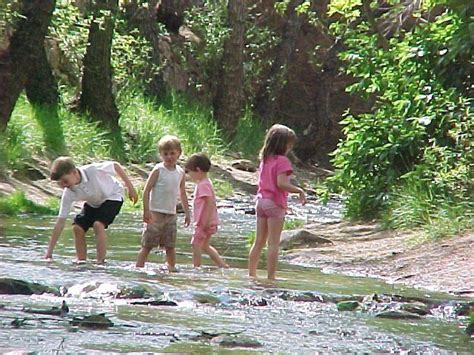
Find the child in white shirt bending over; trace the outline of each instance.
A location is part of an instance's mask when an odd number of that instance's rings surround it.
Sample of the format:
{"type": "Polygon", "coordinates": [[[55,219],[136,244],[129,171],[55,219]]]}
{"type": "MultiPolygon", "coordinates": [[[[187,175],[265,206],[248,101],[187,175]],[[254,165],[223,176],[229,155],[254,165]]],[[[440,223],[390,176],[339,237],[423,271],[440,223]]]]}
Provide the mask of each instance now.
{"type": "Polygon", "coordinates": [[[167,266],[169,271],[175,271],[176,257],[175,249],[177,229],[176,206],[178,193],[185,213],[185,226],[188,226],[190,222],[190,216],[187,197],[185,187],[185,175],[184,171],[177,163],[182,152],[181,148],[181,144],[178,138],[170,135],[165,135],[158,143],[158,149],[162,162],[156,165],[149,176],[145,185],[143,197],[143,220],[146,224],[142,237],[141,245],[141,249],[138,255],[136,265],[138,267],[144,267],[145,263],[152,248],[160,246],[165,249],[166,253],[167,266]]]}
{"type": "Polygon", "coordinates": [[[119,212],[123,203],[123,185],[115,178],[116,174],[122,179],[127,188],[130,199],[135,203],[137,202],[137,193],[125,172],[119,163],[111,161],[91,164],[77,168],[70,157],[59,157],[52,163],[50,176],[51,180],[57,181],[60,186],[64,188],[61,200],[59,215],[51,236],[45,258],[52,259],[53,251],[58,239],[64,228],[66,219],[73,203],[77,201],[85,201],[81,212],[74,217],[73,228],[77,260],[78,262],[85,261],[87,256],[87,248],[85,236],[88,229],[92,227],[96,236],[97,264],[104,264],[106,255],[107,241],[106,230],[119,212]]]}

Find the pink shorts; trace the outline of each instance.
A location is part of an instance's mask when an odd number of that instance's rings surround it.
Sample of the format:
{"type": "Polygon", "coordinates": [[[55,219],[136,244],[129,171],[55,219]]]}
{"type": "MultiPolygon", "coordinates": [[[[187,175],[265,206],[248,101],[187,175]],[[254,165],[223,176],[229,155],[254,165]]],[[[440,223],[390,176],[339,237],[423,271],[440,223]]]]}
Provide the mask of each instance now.
{"type": "Polygon", "coordinates": [[[258,198],[256,205],[256,213],[257,217],[262,218],[284,218],[286,213],[286,208],[280,206],[276,204],[273,200],[266,198],[258,198]]]}
{"type": "Polygon", "coordinates": [[[200,246],[211,238],[211,236],[217,232],[217,225],[213,225],[215,226],[210,226],[209,230],[205,231],[200,226],[196,226],[194,232],[191,242],[192,245],[195,245],[200,246]]]}

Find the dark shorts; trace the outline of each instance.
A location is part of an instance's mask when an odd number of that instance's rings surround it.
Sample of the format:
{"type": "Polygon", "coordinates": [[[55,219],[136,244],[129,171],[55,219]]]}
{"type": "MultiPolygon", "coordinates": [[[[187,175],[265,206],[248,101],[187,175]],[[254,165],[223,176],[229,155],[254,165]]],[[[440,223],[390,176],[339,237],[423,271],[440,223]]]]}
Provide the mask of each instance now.
{"type": "Polygon", "coordinates": [[[73,224],[78,225],[85,231],[86,231],[93,226],[94,222],[98,221],[102,223],[106,228],[112,223],[122,207],[123,201],[118,201],[106,200],[103,204],[96,208],[89,205],[90,204],[85,203],[81,211],[74,219],[73,224]]]}

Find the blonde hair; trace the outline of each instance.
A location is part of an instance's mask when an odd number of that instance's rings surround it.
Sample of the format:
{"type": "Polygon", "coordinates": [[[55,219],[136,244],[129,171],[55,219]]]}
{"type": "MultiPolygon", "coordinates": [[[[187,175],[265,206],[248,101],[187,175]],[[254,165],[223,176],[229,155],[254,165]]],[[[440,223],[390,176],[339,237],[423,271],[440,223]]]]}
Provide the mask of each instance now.
{"type": "Polygon", "coordinates": [[[285,155],[289,145],[296,143],[296,135],[294,131],[288,127],[280,124],[275,124],[268,130],[265,139],[264,144],[260,152],[260,159],[264,160],[268,157],[274,155],[285,155]]]}
{"type": "Polygon", "coordinates": [[[63,176],[68,174],[75,170],[77,168],[76,167],[73,161],[70,157],[66,156],[63,156],[56,158],[53,162],[51,166],[50,176],[51,180],[56,181],[60,180],[63,176]]]}
{"type": "Polygon", "coordinates": [[[175,149],[179,151],[180,153],[182,152],[180,140],[175,136],[171,135],[164,135],[159,141],[157,145],[158,150],[160,153],[164,151],[174,150],[175,149]]]}

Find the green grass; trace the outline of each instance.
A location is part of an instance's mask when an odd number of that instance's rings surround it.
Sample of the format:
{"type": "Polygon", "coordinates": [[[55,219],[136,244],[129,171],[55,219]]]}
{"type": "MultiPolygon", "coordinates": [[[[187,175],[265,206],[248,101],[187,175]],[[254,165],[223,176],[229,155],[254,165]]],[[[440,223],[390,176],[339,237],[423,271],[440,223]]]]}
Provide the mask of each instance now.
{"type": "Polygon", "coordinates": [[[408,182],[395,194],[388,210],[383,213],[382,218],[382,224],[387,228],[403,230],[414,229],[420,229],[421,233],[418,242],[437,239],[443,237],[455,235],[465,230],[474,228],[473,207],[473,203],[468,200],[455,200],[451,197],[444,196],[437,194],[429,187],[423,186],[417,183],[408,182]]]}
{"type": "Polygon", "coordinates": [[[121,113],[120,123],[123,131],[126,153],[128,158],[133,162],[143,162],[156,161],[157,157],[156,145],[159,139],[166,134],[176,135],[181,140],[183,153],[186,157],[195,152],[204,152],[211,157],[224,153],[226,148],[216,124],[212,119],[210,109],[190,101],[183,96],[176,94],[172,94],[159,104],[136,92],[125,92],[119,98],[119,105],[121,113]]]}
{"type": "Polygon", "coordinates": [[[244,116],[239,123],[236,134],[230,146],[231,150],[241,153],[243,157],[251,159],[257,159],[265,137],[265,129],[260,121],[259,122],[248,107],[244,116]]]}
{"type": "Polygon", "coordinates": [[[20,191],[17,191],[10,195],[5,197],[0,197],[0,214],[8,215],[29,214],[52,215],[57,214],[58,209],[54,208],[37,204],[27,199],[25,193],[20,191]]]}

